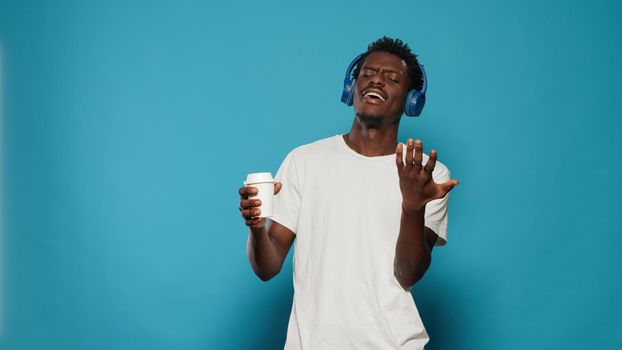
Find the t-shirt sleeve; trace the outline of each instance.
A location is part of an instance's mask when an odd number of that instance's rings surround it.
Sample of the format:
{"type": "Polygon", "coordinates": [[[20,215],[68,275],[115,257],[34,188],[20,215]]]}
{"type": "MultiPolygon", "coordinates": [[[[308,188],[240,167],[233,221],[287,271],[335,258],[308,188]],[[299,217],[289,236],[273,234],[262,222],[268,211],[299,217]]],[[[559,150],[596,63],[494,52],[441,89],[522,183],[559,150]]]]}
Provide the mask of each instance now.
{"type": "MultiPolygon", "coordinates": [[[[427,203],[425,209],[425,218],[424,225],[429,228],[437,234],[439,238],[437,240],[435,245],[440,246],[447,244],[447,215],[448,203],[450,194],[449,193],[443,198],[434,200],[427,203]]],[[[433,173],[433,180],[437,183],[443,183],[450,180],[450,172],[445,166],[438,162],[433,173]]]]}
{"type": "Polygon", "coordinates": [[[286,227],[296,234],[300,206],[301,200],[301,178],[295,157],[295,151],[291,151],[287,156],[280,167],[275,178],[277,182],[281,182],[282,186],[281,190],[274,198],[272,220],[286,227]]]}

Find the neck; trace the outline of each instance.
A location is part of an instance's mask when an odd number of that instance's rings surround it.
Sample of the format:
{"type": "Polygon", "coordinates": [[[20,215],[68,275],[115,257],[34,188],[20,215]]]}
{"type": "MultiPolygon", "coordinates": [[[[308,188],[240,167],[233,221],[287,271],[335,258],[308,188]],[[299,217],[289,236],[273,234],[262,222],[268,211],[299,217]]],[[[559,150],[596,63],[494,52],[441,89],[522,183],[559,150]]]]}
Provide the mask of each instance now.
{"type": "Polygon", "coordinates": [[[349,134],[344,135],[344,140],[348,146],[359,154],[369,157],[389,155],[394,154],[397,146],[397,136],[399,123],[394,123],[388,126],[379,128],[369,128],[359,122],[356,117],[349,134]]]}

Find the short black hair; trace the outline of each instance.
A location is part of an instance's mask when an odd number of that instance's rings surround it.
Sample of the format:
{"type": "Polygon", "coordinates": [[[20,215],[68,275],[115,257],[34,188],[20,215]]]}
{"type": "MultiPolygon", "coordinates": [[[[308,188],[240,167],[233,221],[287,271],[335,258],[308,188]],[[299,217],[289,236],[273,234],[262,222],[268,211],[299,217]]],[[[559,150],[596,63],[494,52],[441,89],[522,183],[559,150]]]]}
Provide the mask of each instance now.
{"type": "Polygon", "coordinates": [[[423,87],[423,73],[420,69],[416,54],[412,53],[408,45],[398,38],[394,39],[384,36],[383,37],[373,42],[369,45],[367,50],[363,55],[354,70],[352,75],[356,80],[360,72],[360,68],[369,54],[373,52],[388,52],[401,58],[406,63],[410,86],[409,89],[415,89],[420,91],[423,87]]]}

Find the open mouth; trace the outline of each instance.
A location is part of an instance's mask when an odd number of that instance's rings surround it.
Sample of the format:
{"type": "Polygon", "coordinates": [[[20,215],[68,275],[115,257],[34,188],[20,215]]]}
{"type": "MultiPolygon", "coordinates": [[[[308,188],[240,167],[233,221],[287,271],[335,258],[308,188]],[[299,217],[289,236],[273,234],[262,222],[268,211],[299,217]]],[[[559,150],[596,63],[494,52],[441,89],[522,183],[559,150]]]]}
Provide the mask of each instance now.
{"type": "Polygon", "coordinates": [[[380,91],[370,89],[366,91],[365,90],[362,96],[364,100],[366,100],[369,102],[376,104],[380,104],[385,102],[386,98],[382,92],[380,91]]]}

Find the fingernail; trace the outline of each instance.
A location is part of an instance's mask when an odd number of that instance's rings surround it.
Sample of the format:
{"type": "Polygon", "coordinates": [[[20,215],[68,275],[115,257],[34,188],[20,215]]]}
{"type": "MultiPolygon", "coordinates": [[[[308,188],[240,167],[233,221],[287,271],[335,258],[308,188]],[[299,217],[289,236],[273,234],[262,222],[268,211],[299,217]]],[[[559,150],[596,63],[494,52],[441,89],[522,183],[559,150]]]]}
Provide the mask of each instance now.
{"type": "Polygon", "coordinates": [[[261,201],[259,200],[257,200],[253,203],[257,206],[259,206],[261,203],[261,201]]]}

